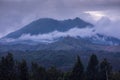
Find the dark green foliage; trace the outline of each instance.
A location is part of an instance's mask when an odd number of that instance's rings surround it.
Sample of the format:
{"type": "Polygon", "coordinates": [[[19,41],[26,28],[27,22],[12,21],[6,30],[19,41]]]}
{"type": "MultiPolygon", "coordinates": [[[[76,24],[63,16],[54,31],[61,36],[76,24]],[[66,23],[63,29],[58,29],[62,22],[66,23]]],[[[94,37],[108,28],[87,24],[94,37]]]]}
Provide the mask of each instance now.
{"type": "Polygon", "coordinates": [[[63,80],[70,80],[71,72],[65,72],[63,76],[63,80]]]}
{"type": "Polygon", "coordinates": [[[10,53],[7,53],[9,54],[5,57],[2,57],[0,64],[0,80],[16,80],[15,67],[15,63],[13,57],[14,56],[10,53]]]}
{"type": "Polygon", "coordinates": [[[38,77],[39,79],[38,69],[39,67],[37,63],[32,63],[31,70],[31,74],[32,72],[31,76],[33,77],[30,77],[34,80],[39,80],[38,77]]]}
{"type": "Polygon", "coordinates": [[[120,80],[120,72],[113,73],[113,77],[112,75],[113,80],[120,80]]]}
{"type": "Polygon", "coordinates": [[[22,60],[21,64],[20,62],[18,67],[19,73],[19,79],[22,80],[29,80],[29,74],[27,64],[25,60],[22,60]]]}
{"type": "Polygon", "coordinates": [[[88,65],[86,69],[86,72],[84,72],[84,67],[81,61],[79,56],[77,56],[77,60],[72,70],[73,71],[69,71],[63,72],[59,70],[55,67],[51,67],[51,68],[47,70],[43,67],[39,65],[36,63],[32,63],[31,67],[32,68],[28,67],[28,65],[25,60],[23,60],[20,62],[18,62],[13,59],[13,55],[9,53],[6,57],[1,57],[0,64],[0,80],[120,80],[120,72],[112,72],[112,68],[109,62],[105,59],[99,64],[99,62],[96,55],[91,55],[90,59],[88,63],[88,65]]]}
{"type": "Polygon", "coordinates": [[[97,80],[98,78],[98,63],[99,63],[96,55],[92,54],[94,55],[91,55],[87,68],[86,74],[87,78],[87,80],[95,80],[93,79],[97,80]]]}
{"type": "Polygon", "coordinates": [[[6,70],[5,59],[4,57],[1,58],[0,67],[0,80],[4,80],[6,78],[6,74],[5,76],[6,73],[6,70]]]}
{"type": "Polygon", "coordinates": [[[100,77],[99,79],[102,80],[109,80],[111,77],[112,68],[110,64],[107,60],[108,59],[104,59],[100,64],[100,75],[99,73],[100,77]]]}
{"type": "Polygon", "coordinates": [[[55,80],[60,79],[61,75],[61,72],[54,67],[51,67],[47,72],[47,80],[55,80]]]}
{"type": "Polygon", "coordinates": [[[72,71],[70,79],[73,80],[81,80],[83,78],[84,68],[79,56],[77,56],[77,61],[74,66],[72,71]]]}
{"type": "Polygon", "coordinates": [[[32,63],[32,73],[31,71],[33,80],[45,80],[46,78],[46,72],[45,68],[44,68],[40,66],[36,63],[32,63]]]}

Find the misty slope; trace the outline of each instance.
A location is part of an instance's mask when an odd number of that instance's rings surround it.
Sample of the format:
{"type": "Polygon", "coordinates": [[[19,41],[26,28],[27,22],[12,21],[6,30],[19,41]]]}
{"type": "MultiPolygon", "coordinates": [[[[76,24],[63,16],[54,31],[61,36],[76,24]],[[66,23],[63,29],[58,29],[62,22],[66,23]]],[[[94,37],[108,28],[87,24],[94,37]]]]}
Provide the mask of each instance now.
{"type": "Polygon", "coordinates": [[[91,42],[91,38],[90,40],[88,39],[77,37],[79,38],[67,37],[63,37],[65,38],[60,38],[60,39],[54,42],[50,43],[37,43],[39,42],[34,43],[33,41],[28,42],[30,41],[24,41],[24,44],[23,41],[16,43],[14,42],[10,43],[12,42],[5,44],[0,44],[0,52],[4,52],[8,51],[12,52],[10,51],[33,51],[46,50],[50,50],[57,51],[61,50],[66,51],[74,50],[81,51],[103,51],[116,52],[120,52],[120,46],[118,45],[112,45],[114,44],[110,45],[105,43],[105,45],[102,41],[103,44],[99,43],[100,44],[96,43],[92,43],[95,41],[91,42]]]}
{"type": "Polygon", "coordinates": [[[48,33],[56,30],[62,32],[63,32],[75,27],[81,28],[87,27],[89,27],[87,26],[92,27],[93,25],[78,18],[72,19],[74,20],[71,19],[60,21],[48,18],[42,18],[44,19],[40,19],[35,21],[31,23],[19,30],[9,34],[6,36],[4,37],[7,38],[17,38],[24,34],[28,34],[35,35],[48,33]]]}

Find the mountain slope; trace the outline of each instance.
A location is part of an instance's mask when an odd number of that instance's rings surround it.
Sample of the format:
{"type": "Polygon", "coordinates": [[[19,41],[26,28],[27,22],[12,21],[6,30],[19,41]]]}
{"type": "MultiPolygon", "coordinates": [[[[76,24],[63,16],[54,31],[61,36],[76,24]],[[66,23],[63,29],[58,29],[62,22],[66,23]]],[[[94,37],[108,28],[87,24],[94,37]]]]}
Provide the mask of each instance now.
{"type": "Polygon", "coordinates": [[[87,26],[92,27],[93,25],[78,18],[76,18],[72,20],[72,19],[60,21],[52,19],[46,18],[42,18],[44,19],[40,19],[33,22],[24,27],[19,30],[9,34],[6,36],[4,37],[7,38],[17,38],[23,35],[24,34],[28,34],[35,35],[48,33],[56,30],[62,32],[63,32],[75,27],[81,28],[87,27],[89,27],[87,26]]]}
{"type": "Polygon", "coordinates": [[[96,33],[93,25],[78,18],[65,20],[61,21],[56,20],[47,18],[43,18],[35,21],[24,27],[19,30],[9,34],[1,39],[0,40],[0,51],[21,50],[19,51],[34,50],[32,51],[42,50],[83,50],[85,51],[90,50],[95,51],[93,50],[102,51],[100,50],[107,51],[115,51],[120,52],[119,47],[120,49],[120,40],[116,38],[109,36],[104,35],[102,34],[96,33]]]}
{"type": "Polygon", "coordinates": [[[106,44],[102,44],[94,43],[87,39],[83,38],[77,38],[69,37],[65,37],[63,38],[62,38],[54,42],[50,43],[45,43],[47,44],[43,43],[35,43],[35,44],[32,42],[28,43],[30,42],[27,41],[23,43],[22,42],[20,43],[21,42],[17,43],[10,43],[12,42],[5,44],[1,44],[0,47],[0,52],[11,51],[33,51],[46,50],[50,50],[57,51],[61,50],[66,51],[74,50],[79,51],[103,51],[116,52],[120,52],[120,45],[115,45],[111,44],[113,45],[106,44]]]}

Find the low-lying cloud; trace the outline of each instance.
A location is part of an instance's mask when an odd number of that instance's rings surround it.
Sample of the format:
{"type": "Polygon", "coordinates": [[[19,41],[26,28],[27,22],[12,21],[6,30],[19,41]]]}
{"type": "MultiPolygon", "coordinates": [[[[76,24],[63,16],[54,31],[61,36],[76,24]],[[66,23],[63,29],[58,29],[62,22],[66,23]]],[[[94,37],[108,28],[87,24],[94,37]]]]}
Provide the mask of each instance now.
{"type": "Polygon", "coordinates": [[[58,38],[70,36],[68,37],[76,37],[74,38],[80,37],[84,37],[82,38],[87,37],[91,37],[96,34],[97,33],[95,33],[93,28],[83,28],[81,29],[76,27],[74,28],[73,28],[65,32],[54,31],[46,34],[42,34],[34,35],[28,34],[24,34],[20,37],[17,39],[6,39],[7,42],[12,42],[17,41],[21,40],[19,41],[24,40],[30,40],[40,42],[47,42],[47,41],[51,42],[58,39],[58,38]]]}

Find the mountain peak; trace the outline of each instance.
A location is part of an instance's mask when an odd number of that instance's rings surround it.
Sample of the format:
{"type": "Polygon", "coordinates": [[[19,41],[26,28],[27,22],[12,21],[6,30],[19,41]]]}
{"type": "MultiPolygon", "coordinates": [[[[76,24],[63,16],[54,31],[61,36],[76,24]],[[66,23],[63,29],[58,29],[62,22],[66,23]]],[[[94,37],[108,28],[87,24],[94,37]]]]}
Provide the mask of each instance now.
{"type": "Polygon", "coordinates": [[[18,38],[24,34],[36,35],[40,34],[44,34],[49,33],[54,31],[58,31],[63,32],[67,31],[72,28],[76,27],[80,28],[84,28],[89,26],[89,27],[93,26],[93,25],[89,23],[84,21],[85,20],[81,20],[81,19],[77,17],[78,18],[76,18],[72,20],[68,19],[69,20],[64,20],[62,21],[61,19],[61,21],[49,18],[42,18],[35,21],[34,21],[26,26],[17,31],[14,32],[9,34],[6,36],[4,37],[7,38],[18,38]]]}
{"type": "Polygon", "coordinates": [[[81,21],[82,20],[78,17],[77,17],[73,20],[77,21],[81,21]]]}

